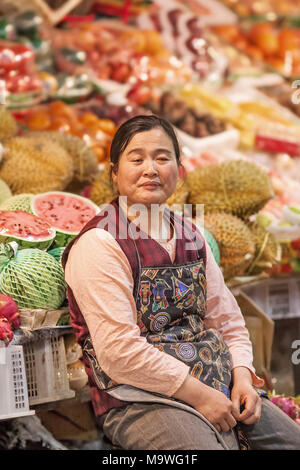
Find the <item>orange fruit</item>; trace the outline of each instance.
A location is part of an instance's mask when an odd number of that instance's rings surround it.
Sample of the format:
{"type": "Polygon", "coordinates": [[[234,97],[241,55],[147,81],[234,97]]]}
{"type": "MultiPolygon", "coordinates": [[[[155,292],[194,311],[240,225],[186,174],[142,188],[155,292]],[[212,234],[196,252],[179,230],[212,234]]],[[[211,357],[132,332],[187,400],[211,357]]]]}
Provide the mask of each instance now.
{"type": "Polygon", "coordinates": [[[233,45],[237,48],[244,51],[245,50],[246,50],[249,45],[249,44],[246,38],[242,36],[238,36],[233,42],[233,45]]]}
{"type": "Polygon", "coordinates": [[[279,50],[279,54],[281,58],[284,58],[287,51],[297,51],[297,50],[300,46],[300,41],[297,33],[295,32],[291,29],[283,29],[279,32],[278,36],[279,50]]]}
{"type": "Polygon", "coordinates": [[[120,44],[131,47],[134,51],[139,52],[144,52],[146,44],[146,37],[143,32],[138,30],[135,31],[131,30],[127,30],[129,31],[124,31],[120,36],[120,44]]]}
{"type": "Polygon", "coordinates": [[[33,130],[44,130],[48,129],[51,124],[51,118],[49,114],[46,109],[40,109],[42,110],[38,110],[34,111],[27,116],[25,123],[26,126],[33,130]]]}
{"type": "Polygon", "coordinates": [[[79,121],[83,124],[88,125],[92,123],[97,123],[99,120],[99,118],[94,114],[90,112],[86,112],[79,117],[79,121]]]}
{"type": "Polygon", "coordinates": [[[107,134],[111,135],[111,136],[115,134],[116,130],[116,126],[115,126],[114,122],[109,119],[99,119],[98,121],[98,125],[100,129],[101,130],[107,134]]]}
{"type": "Polygon", "coordinates": [[[263,53],[258,47],[249,45],[245,50],[245,54],[246,53],[252,58],[256,60],[263,61],[264,59],[264,55],[263,53]]]}
{"type": "Polygon", "coordinates": [[[236,37],[240,34],[240,30],[239,26],[233,25],[221,25],[223,26],[218,26],[213,28],[214,32],[215,32],[219,35],[225,39],[229,42],[230,42],[234,41],[236,37]]]}
{"type": "Polygon", "coordinates": [[[68,122],[64,118],[58,117],[56,117],[52,119],[52,122],[50,126],[49,125],[49,130],[53,130],[62,132],[67,133],[70,131],[70,126],[68,122]]]}
{"type": "Polygon", "coordinates": [[[285,74],[285,65],[284,61],[280,58],[274,57],[266,57],[265,60],[269,65],[282,74],[285,74]]]}
{"type": "Polygon", "coordinates": [[[273,28],[270,24],[266,23],[260,23],[253,26],[249,34],[249,38],[252,42],[254,44],[261,50],[264,55],[273,55],[278,51],[279,45],[278,39],[276,34],[273,28]]]}
{"type": "Polygon", "coordinates": [[[151,55],[155,55],[159,53],[164,48],[161,36],[160,35],[157,31],[153,30],[144,30],[143,32],[145,40],[145,52],[150,54],[151,55]]]}
{"type": "Polygon", "coordinates": [[[95,145],[91,147],[97,156],[99,162],[103,162],[107,157],[107,154],[104,148],[98,145],[95,145]]]}
{"type": "Polygon", "coordinates": [[[80,49],[81,49],[85,51],[91,51],[95,48],[97,40],[95,35],[90,31],[86,30],[81,30],[75,35],[74,36],[75,45],[80,49]]]}
{"type": "Polygon", "coordinates": [[[53,119],[54,118],[59,117],[69,121],[70,123],[74,123],[74,124],[78,122],[75,112],[72,108],[61,101],[58,101],[50,103],[49,108],[50,113],[53,119]]]}

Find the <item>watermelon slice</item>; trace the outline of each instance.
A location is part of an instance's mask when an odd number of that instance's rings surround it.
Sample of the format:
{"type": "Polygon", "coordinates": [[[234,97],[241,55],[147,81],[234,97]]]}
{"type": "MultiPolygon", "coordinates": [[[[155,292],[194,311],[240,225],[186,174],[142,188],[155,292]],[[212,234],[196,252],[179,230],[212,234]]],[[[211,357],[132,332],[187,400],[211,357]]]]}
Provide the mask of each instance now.
{"type": "Polygon", "coordinates": [[[31,207],[33,213],[47,221],[52,227],[56,229],[56,236],[54,244],[52,248],[60,247],[64,247],[79,233],[89,220],[91,220],[99,211],[99,207],[87,198],[75,194],[64,192],[48,192],[40,194],[34,196],[31,202],[31,207]]]}
{"type": "Polygon", "coordinates": [[[19,249],[30,248],[36,248],[42,250],[47,250],[54,241],[56,234],[56,230],[45,220],[33,214],[17,210],[15,211],[0,211],[0,243],[8,243],[12,241],[17,241],[19,249]]]}

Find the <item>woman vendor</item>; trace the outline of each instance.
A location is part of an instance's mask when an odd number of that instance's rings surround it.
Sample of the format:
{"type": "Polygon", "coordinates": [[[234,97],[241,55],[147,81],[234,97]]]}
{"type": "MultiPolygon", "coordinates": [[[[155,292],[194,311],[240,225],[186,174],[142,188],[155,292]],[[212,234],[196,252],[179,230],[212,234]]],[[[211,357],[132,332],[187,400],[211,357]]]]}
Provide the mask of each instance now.
{"type": "Polygon", "coordinates": [[[71,322],[84,353],[83,358],[88,375],[94,411],[105,435],[114,445],[123,449],[164,450],[197,449],[240,449],[236,430],[241,429],[252,449],[298,449],[300,445],[300,427],[259,392],[265,382],[254,374],[252,348],[242,315],[235,299],[226,286],[222,274],[204,237],[193,223],[168,210],[166,202],[175,190],[180,162],[180,150],[173,128],[167,121],[155,116],[138,116],[125,122],[116,132],[111,147],[112,180],[118,189],[119,196],[86,225],[78,236],[68,245],[63,257],[70,309],[71,322]]]}

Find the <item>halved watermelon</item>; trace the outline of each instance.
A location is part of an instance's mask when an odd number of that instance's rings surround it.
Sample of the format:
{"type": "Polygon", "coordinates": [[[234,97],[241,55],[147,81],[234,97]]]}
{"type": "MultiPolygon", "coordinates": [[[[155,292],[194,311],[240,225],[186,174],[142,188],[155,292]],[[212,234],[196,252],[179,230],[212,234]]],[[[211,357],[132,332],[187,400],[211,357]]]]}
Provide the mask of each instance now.
{"type": "Polygon", "coordinates": [[[0,243],[8,243],[15,240],[18,244],[19,249],[30,248],[36,248],[42,250],[47,250],[54,241],[56,234],[56,230],[45,220],[33,214],[18,210],[14,211],[4,211],[0,210],[0,243]]]}
{"type": "Polygon", "coordinates": [[[64,247],[79,233],[89,220],[91,220],[99,211],[99,207],[87,198],[72,193],[55,191],[35,195],[31,202],[31,207],[33,213],[47,221],[50,225],[56,229],[56,236],[54,244],[52,248],[60,247],[64,247]]]}

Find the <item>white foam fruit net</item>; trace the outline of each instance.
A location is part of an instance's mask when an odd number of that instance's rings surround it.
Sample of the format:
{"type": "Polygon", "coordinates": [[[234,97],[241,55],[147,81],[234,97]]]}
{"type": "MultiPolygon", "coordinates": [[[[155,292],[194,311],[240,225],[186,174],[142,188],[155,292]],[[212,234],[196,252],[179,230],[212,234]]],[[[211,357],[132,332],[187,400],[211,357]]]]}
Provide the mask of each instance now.
{"type": "Polygon", "coordinates": [[[60,264],[55,258],[46,252],[36,249],[25,249],[18,251],[13,249],[11,244],[0,244],[0,292],[11,296],[15,301],[19,308],[28,308],[35,309],[39,308],[48,309],[55,309],[60,307],[66,298],[66,285],[64,279],[64,273],[60,264]]]}

